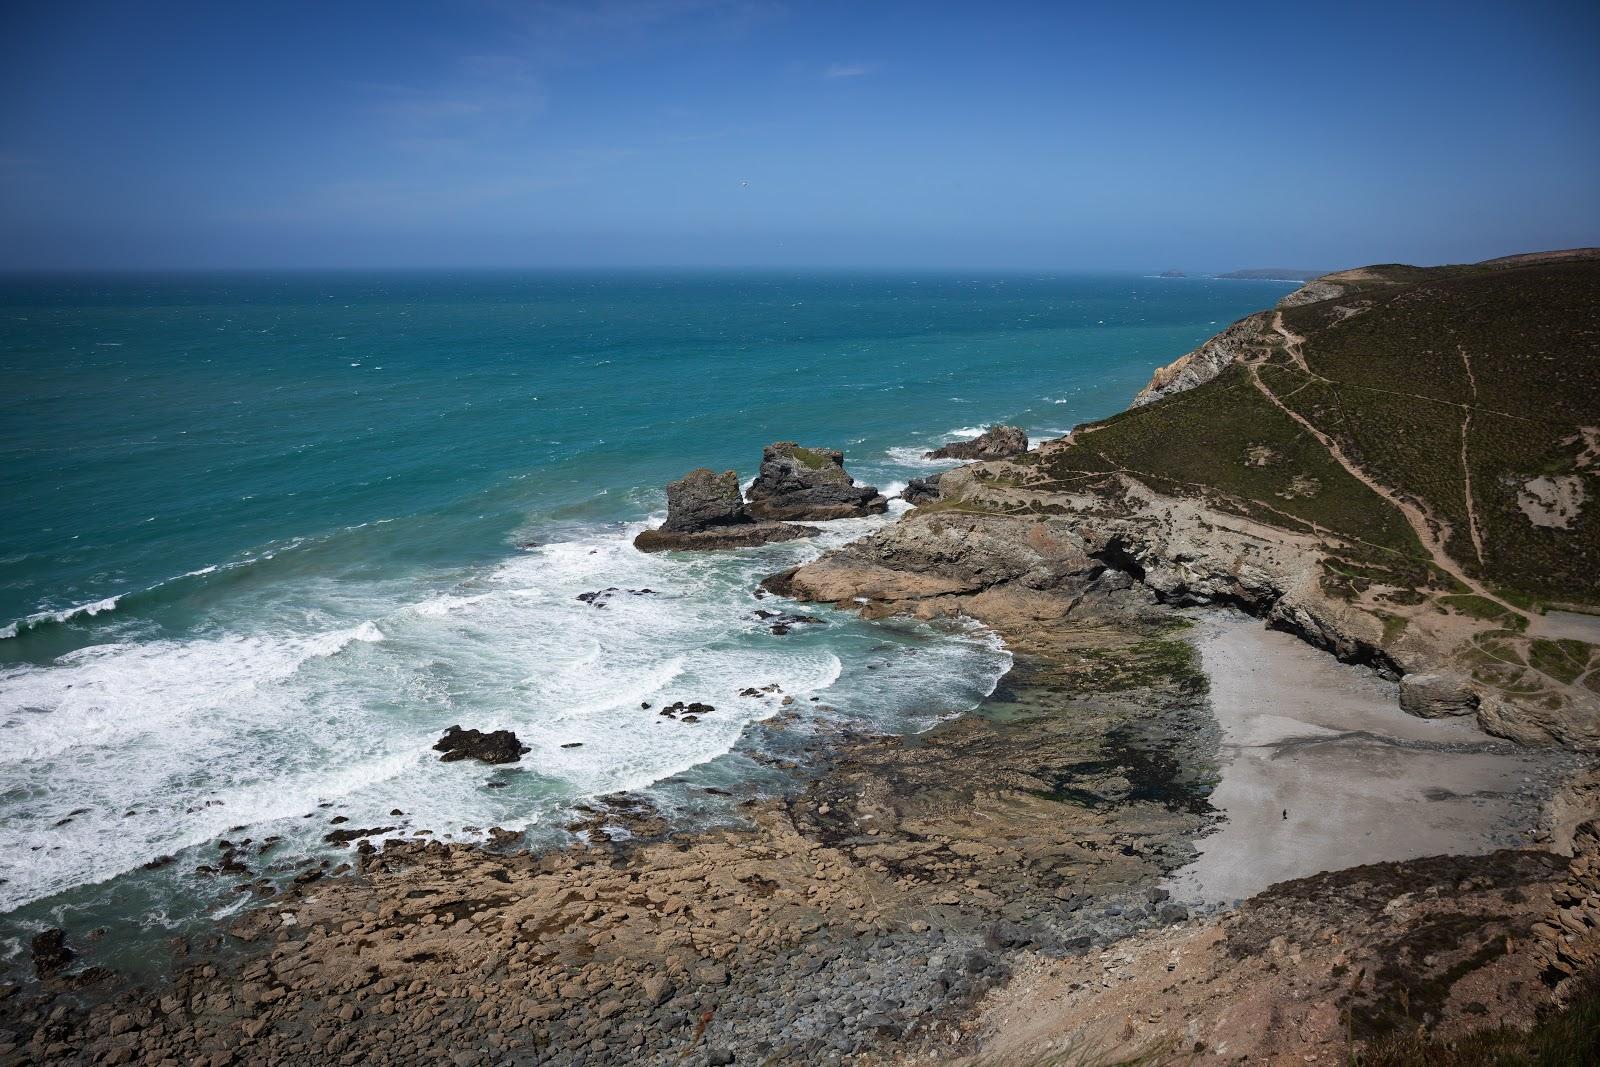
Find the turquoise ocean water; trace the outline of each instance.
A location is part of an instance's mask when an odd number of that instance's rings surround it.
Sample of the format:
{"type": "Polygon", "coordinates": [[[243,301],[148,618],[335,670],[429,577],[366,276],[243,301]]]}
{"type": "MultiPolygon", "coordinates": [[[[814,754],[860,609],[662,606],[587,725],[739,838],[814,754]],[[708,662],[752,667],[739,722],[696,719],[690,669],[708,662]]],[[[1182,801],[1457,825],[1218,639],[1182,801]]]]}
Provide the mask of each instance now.
{"type": "Polygon", "coordinates": [[[0,279],[0,849],[0,958],[45,924],[113,928],[100,955],[237,910],[249,896],[193,870],[215,857],[218,837],[283,840],[254,866],[258,875],[323,852],[328,818],[467,839],[496,824],[553,840],[575,800],[619,789],[645,789],[685,819],[716,815],[701,787],[761,780],[760,764],[731,751],[745,726],[780,707],[736,692],[776,682],[820,719],[913,730],[975,705],[1005,670],[1008,657],[988,635],[956,627],[863,623],[841,612],[778,637],[753,618],[755,582],[886,520],[834,522],[820,540],[707,556],[641,556],[628,542],[664,505],[663,483],[700,464],[754,476],[763,444],[780,438],[843,449],[852,474],[889,492],[931,469],[921,451],[1003,419],[1042,439],[1121,409],[1154,368],[1287,290],[1278,283],[1065,275],[302,273],[0,279]],[[533,750],[511,769],[438,763],[428,746],[451,724],[514,729],[533,750]],[[719,709],[697,724],[671,723],[639,705],[704,700],[719,709]],[[590,605],[579,592],[648,589],[590,605]]]}

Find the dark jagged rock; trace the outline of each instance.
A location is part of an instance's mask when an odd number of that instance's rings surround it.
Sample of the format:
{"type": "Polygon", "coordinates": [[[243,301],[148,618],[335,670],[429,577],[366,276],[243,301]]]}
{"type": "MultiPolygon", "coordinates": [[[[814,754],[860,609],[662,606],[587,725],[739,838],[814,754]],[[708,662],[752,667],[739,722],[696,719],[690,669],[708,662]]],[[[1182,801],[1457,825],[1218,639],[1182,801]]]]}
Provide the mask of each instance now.
{"type": "Polygon", "coordinates": [[[936,450],[925,453],[925,459],[991,460],[1018,455],[1028,451],[1029,441],[1027,434],[1019,427],[996,424],[972,440],[951,443],[936,450]]]}
{"type": "Polygon", "coordinates": [[[835,450],[802,447],[793,442],[777,442],[764,448],[759,476],[750,491],[748,509],[755,518],[774,520],[822,521],[881,513],[887,510],[887,500],[873,486],[858,486],[843,468],[843,453],[835,450]]]}
{"type": "Polygon", "coordinates": [[[605,608],[610,599],[625,592],[630,595],[639,596],[653,595],[657,592],[650,588],[630,589],[624,590],[617,587],[609,587],[602,590],[590,591],[578,594],[575,599],[581,602],[587,603],[596,608],[605,608]]]}
{"type": "Polygon", "coordinates": [[[392,826],[331,831],[322,838],[326,843],[340,845],[368,837],[395,831],[398,827],[392,826]]]}
{"type": "Polygon", "coordinates": [[[714,527],[744,524],[751,521],[742,496],[736,472],[729,470],[719,475],[706,468],[698,468],[667,486],[668,518],[661,528],[665,532],[694,532],[714,527]]]}
{"type": "Polygon", "coordinates": [[[940,495],[938,474],[910,480],[901,494],[901,498],[917,507],[937,500],[940,495]]]}
{"type": "Polygon", "coordinates": [[[668,518],[659,529],[643,531],[634,539],[635,548],[648,552],[681,549],[727,549],[796,539],[817,533],[814,528],[786,524],[774,521],[759,521],[752,515],[741,494],[736,473],[730,470],[719,475],[705,468],[698,468],[667,486],[668,518]]]}
{"type": "Polygon", "coordinates": [[[767,626],[771,633],[778,635],[788,634],[795,625],[823,624],[823,620],[815,616],[782,612],[777,612],[758,609],[753,613],[754,617],[767,626]]]}
{"type": "Polygon", "coordinates": [[[754,522],[744,525],[714,528],[690,533],[673,533],[656,530],[644,530],[635,539],[634,544],[637,549],[647,552],[675,550],[711,550],[740,548],[813,536],[820,531],[813,527],[775,522],[754,522]]]}
{"type": "Polygon", "coordinates": [[[61,972],[77,954],[66,944],[64,931],[58,928],[52,928],[35,935],[31,942],[31,953],[35,974],[41,979],[49,978],[61,972]]]}
{"type": "Polygon", "coordinates": [[[714,706],[699,702],[686,703],[682,701],[678,701],[660,710],[659,714],[663,716],[674,717],[682,713],[689,713],[690,717],[683,721],[698,721],[696,716],[712,712],[716,710],[714,706]]]}
{"type": "Polygon", "coordinates": [[[522,755],[530,750],[528,746],[522,744],[511,730],[499,730],[486,733],[478,730],[463,730],[458,724],[449,728],[441,739],[433,746],[435,750],[443,752],[441,762],[452,762],[465,759],[476,759],[489,764],[505,764],[519,761],[522,755]]]}

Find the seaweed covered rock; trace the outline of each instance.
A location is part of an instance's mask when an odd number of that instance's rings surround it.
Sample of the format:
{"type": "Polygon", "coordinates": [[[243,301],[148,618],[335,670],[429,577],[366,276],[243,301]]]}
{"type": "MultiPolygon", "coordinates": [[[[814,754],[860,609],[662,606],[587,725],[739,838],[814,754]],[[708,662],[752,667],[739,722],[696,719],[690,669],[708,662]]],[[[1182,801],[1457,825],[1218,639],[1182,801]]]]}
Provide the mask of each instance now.
{"type": "Polygon", "coordinates": [[[647,552],[675,549],[716,549],[744,547],[805,537],[818,532],[813,528],[770,521],[758,521],[750,512],[740,491],[737,474],[731,470],[718,474],[706,468],[698,468],[667,486],[668,517],[659,529],[642,531],[634,540],[635,547],[647,552]]]}
{"type": "Polygon", "coordinates": [[[792,442],[778,442],[764,448],[760,472],[749,493],[749,510],[757,519],[819,521],[882,513],[887,510],[887,501],[874,486],[858,486],[844,469],[842,451],[804,447],[792,442]]]}
{"type": "Polygon", "coordinates": [[[924,454],[925,459],[989,460],[1018,455],[1028,451],[1029,441],[1027,434],[1019,427],[1004,425],[995,425],[971,440],[955,442],[924,454]]]}

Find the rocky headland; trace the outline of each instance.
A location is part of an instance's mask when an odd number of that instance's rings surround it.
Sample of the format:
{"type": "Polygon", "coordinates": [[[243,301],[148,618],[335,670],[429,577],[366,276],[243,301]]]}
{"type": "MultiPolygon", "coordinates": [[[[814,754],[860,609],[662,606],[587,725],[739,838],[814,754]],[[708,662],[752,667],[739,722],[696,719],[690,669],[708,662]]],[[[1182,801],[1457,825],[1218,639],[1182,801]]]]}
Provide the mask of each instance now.
{"type": "MultiPolygon", "coordinates": [[[[1451,1063],[1461,1041],[1519,1042],[1525,1029],[1566,1026],[1595,1000],[1588,978],[1600,949],[1599,787],[1588,756],[1600,745],[1600,633],[1579,610],[1600,607],[1600,484],[1600,259],[1571,254],[1454,268],[1374,267],[1321,280],[1235,326],[1154,383],[1145,403],[1036,449],[943,472],[902,520],[767,582],[761,593],[865,614],[982,623],[1004,638],[1015,665],[980,709],[915,736],[857,736],[799,702],[745,732],[740,748],[784,775],[782,788],[704,797],[703,829],[682,830],[640,795],[600,797],[570,825],[570,846],[536,854],[502,831],[486,846],[447,844],[388,828],[356,831],[349,864],[330,858],[286,878],[214,945],[187,946],[167,980],[144,988],[72,964],[72,931],[40,942],[38,979],[0,989],[0,1063],[646,1064],[1307,1062],[1451,1063]],[[1375,810],[1342,809],[1326,792],[1266,793],[1289,834],[1301,818],[1317,846],[1275,858],[1284,879],[1235,906],[1185,894],[1193,878],[1251,860],[1225,833],[1231,819],[1276,817],[1240,807],[1239,782],[1339,784],[1341,763],[1381,761],[1393,793],[1375,810]],[[1255,677],[1207,643],[1208,611],[1241,611],[1352,666],[1404,722],[1326,700],[1286,726],[1269,686],[1315,690],[1323,676],[1255,677]],[[1461,814],[1460,841],[1499,842],[1467,856],[1430,856],[1416,834],[1380,863],[1338,843],[1434,803],[1461,814]],[[1554,521],[1518,503],[1533,478],[1567,478],[1585,492],[1554,521]]],[[[850,480],[838,452],[777,443],[743,506],[734,475],[695,471],[677,495],[678,536],[882,512],[883,496],[850,480]]]]}

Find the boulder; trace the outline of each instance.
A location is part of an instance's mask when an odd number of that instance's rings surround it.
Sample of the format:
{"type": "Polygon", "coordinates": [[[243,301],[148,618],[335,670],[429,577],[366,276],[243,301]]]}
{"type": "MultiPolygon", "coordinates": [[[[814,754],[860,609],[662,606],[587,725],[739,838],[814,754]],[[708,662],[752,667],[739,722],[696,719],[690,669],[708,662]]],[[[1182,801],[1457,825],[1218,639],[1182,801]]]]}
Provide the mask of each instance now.
{"type": "Polygon", "coordinates": [[[476,759],[487,764],[502,764],[518,762],[523,754],[531,750],[520,742],[511,730],[499,730],[486,733],[475,729],[465,731],[458,725],[452,725],[433,748],[444,753],[441,762],[452,762],[467,759],[476,759]]]}
{"type": "Polygon", "coordinates": [[[1479,698],[1462,676],[1441,672],[1405,674],[1399,682],[1399,701],[1402,708],[1411,714],[1426,718],[1438,718],[1476,714],[1479,707],[1479,698]]]}
{"type": "Polygon", "coordinates": [[[1008,457],[1028,452],[1029,440],[1026,432],[1016,426],[995,425],[971,440],[951,443],[936,450],[925,453],[924,459],[988,460],[1008,457]]]}
{"type": "Polygon", "coordinates": [[[881,513],[887,510],[887,500],[873,486],[857,486],[843,468],[843,453],[835,450],[803,447],[793,442],[777,442],[764,449],[759,476],[749,492],[749,510],[756,518],[770,520],[822,521],[881,513]]]}
{"type": "Polygon", "coordinates": [[[752,515],[743,498],[736,473],[731,470],[718,474],[706,468],[698,468],[667,486],[668,518],[659,529],[642,531],[634,540],[635,548],[647,552],[681,549],[727,549],[790,540],[813,535],[819,531],[814,528],[773,521],[759,521],[752,515]]]}
{"type": "Polygon", "coordinates": [[[936,500],[940,497],[939,475],[936,474],[910,480],[901,495],[902,499],[915,506],[921,506],[936,500]]]}

